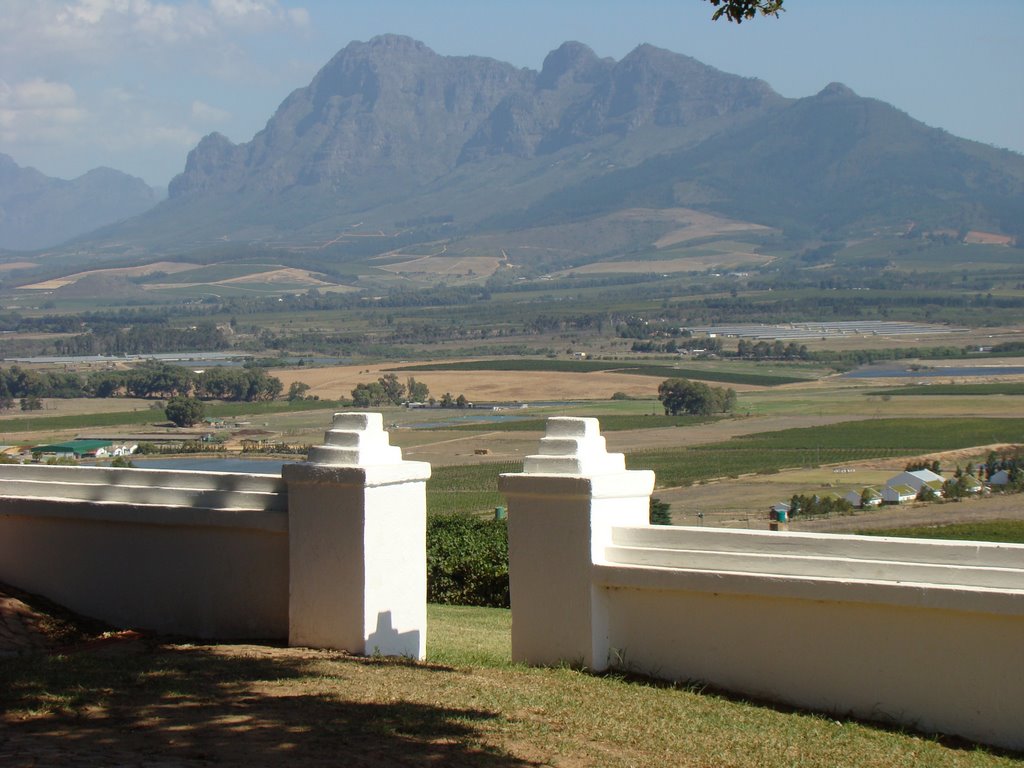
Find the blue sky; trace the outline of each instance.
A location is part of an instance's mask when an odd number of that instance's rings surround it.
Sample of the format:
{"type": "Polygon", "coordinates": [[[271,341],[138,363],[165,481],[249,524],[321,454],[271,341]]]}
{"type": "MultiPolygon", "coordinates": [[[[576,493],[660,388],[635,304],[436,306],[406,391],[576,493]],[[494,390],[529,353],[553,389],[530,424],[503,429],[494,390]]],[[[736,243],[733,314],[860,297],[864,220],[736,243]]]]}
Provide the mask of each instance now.
{"type": "Polygon", "coordinates": [[[187,153],[204,134],[218,130],[236,142],[247,141],[263,126],[288,92],[307,84],[319,68],[349,42],[389,32],[411,35],[443,55],[484,55],[538,70],[546,54],[568,39],[586,43],[600,55],[618,59],[643,42],[692,56],[725,71],[764,79],[784,96],[809,96],[833,81],[843,82],[860,94],[888,101],[918,119],[964,137],[1024,153],[1024,0],[785,0],[786,14],[737,25],[710,21],[712,7],[702,0],[559,0],[506,2],[453,0],[113,0],[0,0],[0,151],[53,177],[72,178],[100,164],[113,167],[162,186],[183,169],[187,153]]]}

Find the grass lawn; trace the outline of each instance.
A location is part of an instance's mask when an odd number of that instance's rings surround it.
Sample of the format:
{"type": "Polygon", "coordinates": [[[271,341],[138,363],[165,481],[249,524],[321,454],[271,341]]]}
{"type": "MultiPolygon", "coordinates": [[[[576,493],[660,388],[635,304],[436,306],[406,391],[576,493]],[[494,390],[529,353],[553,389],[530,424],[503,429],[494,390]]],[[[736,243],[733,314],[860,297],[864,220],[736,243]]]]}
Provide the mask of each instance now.
{"type": "Polygon", "coordinates": [[[0,659],[0,754],[15,764],[142,764],[156,756],[176,765],[211,765],[412,766],[429,765],[522,768],[529,766],[759,766],[765,768],[835,766],[1020,766],[1021,759],[966,745],[815,714],[796,712],[689,688],[612,675],[596,676],[567,668],[533,669],[511,664],[509,653],[510,612],[504,610],[429,606],[429,660],[425,663],[347,656],[341,653],[264,646],[152,645],[101,653],[87,652],[0,659]]]}
{"type": "Polygon", "coordinates": [[[888,530],[867,530],[858,532],[864,535],[938,539],[983,541],[990,542],[1024,544],[1024,521],[1014,520],[1002,520],[928,526],[905,527],[888,530]]]}

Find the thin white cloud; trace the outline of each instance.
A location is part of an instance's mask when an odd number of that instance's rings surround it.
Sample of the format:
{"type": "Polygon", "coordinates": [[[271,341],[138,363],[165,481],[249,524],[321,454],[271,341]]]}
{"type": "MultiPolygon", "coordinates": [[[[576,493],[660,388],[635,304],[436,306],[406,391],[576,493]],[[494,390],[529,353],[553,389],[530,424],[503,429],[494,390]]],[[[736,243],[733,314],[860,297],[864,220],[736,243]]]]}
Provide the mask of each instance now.
{"type": "Polygon", "coordinates": [[[76,126],[85,120],[86,112],[78,106],[75,91],[69,84],[37,79],[12,84],[0,79],[0,138],[5,143],[16,143],[23,140],[64,139],[70,136],[76,126]]]}
{"type": "Polygon", "coordinates": [[[191,116],[194,121],[201,123],[223,123],[230,119],[231,114],[227,111],[198,100],[194,100],[191,106],[191,116]]]}
{"type": "Polygon", "coordinates": [[[264,2],[260,0],[211,0],[211,8],[216,16],[233,21],[243,19],[272,19],[274,14],[273,3],[264,2]]]}
{"type": "Polygon", "coordinates": [[[304,8],[299,7],[287,9],[287,13],[288,17],[294,26],[300,28],[305,28],[309,26],[310,18],[308,10],[304,8]]]}
{"type": "Polygon", "coordinates": [[[309,15],[305,8],[286,8],[277,0],[185,0],[181,3],[161,0],[3,0],[4,10],[0,17],[0,56],[14,66],[22,66],[22,62],[44,64],[56,60],[78,60],[87,64],[123,56],[129,52],[140,52],[151,56],[199,44],[211,48],[240,34],[255,34],[271,30],[302,29],[308,25],[309,15]]]}

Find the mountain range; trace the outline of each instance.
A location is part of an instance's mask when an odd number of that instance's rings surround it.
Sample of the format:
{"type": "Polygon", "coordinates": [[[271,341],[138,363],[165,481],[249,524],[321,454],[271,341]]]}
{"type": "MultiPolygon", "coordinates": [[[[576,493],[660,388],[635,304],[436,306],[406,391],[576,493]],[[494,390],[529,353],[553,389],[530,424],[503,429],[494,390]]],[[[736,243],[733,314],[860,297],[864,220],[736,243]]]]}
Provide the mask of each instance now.
{"type": "Polygon", "coordinates": [[[31,250],[53,246],[91,230],[135,216],[154,206],[158,200],[157,192],[140,179],[109,168],[96,168],[70,181],[49,177],[34,168],[20,166],[8,155],[0,154],[0,249],[31,250]]]}
{"type": "MultiPolygon", "coordinates": [[[[846,236],[880,227],[918,226],[956,230],[981,229],[1024,238],[1024,156],[962,139],[920,123],[894,107],[833,84],[808,99],[784,99],[763,81],[724,73],[688,57],[643,44],[619,61],[601,58],[583,44],[568,41],[547,56],[539,72],[480,57],[444,57],[408,37],[389,35],[347,45],[305,86],[290,94],[253,140],[236,145],[220,134],[207,135],[189,154],[183,172],[171,181],[168,199],[137,216],[73,241],[64,251],[108,255],[189,253],[236,248],[327,249],[339,261],[417,243],[456,243],[467,238],[500,235],[512,243],[599,218],[628,222],[622,211],[688,209],[772,227],[807,237],[846,236]]],[[[651,247],[651,231],[644,228],[631,242],[627,231],[611,238],[619,249],[651,247]]],[[[607,246],[575,238],[575,249],[594,255],[607,246]]],[[[27,230],[10,247],[33,247],[27,230]]],[[[126,202],[127,193],[109,193],[109,202],[126,202]]],[[[5,166],[0,162],[0,184],[6,189],[5,166]]]]}

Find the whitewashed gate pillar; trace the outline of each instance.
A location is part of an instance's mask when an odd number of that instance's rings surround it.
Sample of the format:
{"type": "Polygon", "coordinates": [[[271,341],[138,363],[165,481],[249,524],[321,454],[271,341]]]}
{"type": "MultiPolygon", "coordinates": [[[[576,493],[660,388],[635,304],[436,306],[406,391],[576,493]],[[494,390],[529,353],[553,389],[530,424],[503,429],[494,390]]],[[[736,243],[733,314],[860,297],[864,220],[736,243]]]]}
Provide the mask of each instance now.
{"type": "Polygon", "coordinates": [[[508,511],[513,660],[538,665],[566,663],[598,671],[609,667],[607,615],[602,590],[592,586],[591,565],[604,559],[604,549],[610,542],[613,525],[647,526],[655,473],[649,470],[626,471],[623,454],[608,453],[596,418],[555,417],[547,420],[546,436],[540,441],[540,454],[526,457],[523,473],[501,475],[498,488],[507,496],[508,511]]]}
{"type": "Polygon", "coordinates": [[[401,449],[390,445],[380,413],[337,413],[322,445],[311,449],[308,463],[287,465],[282,469],[289,493],[289,565],[290,579],[289,644],[339,649],[361,654],[399,655],[421,660],[425,655],[426,627],[426,507],[425,484],[430,475],[429,463],[402,460],[401,449]]]}

